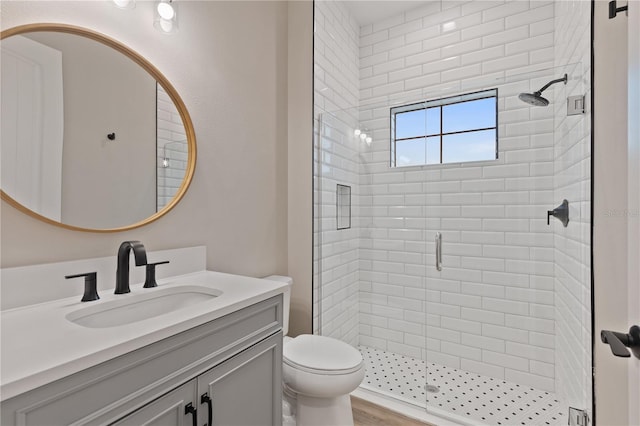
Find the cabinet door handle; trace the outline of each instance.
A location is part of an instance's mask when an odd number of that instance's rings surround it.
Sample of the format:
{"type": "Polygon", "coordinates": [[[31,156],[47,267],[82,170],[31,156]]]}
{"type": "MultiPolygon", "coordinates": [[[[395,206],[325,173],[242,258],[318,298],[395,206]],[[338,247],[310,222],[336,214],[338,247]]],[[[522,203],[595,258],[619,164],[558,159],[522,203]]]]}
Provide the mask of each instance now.
{"type": "Polygon", "coordinates": [[[192,415],[192,424],[193,426],[197,426],[197,409],[191,404],[193,403],[188,403],[185,407],[185,415],[190,414],[192,415]]]}
{"type": "Polygon", "coordinates": [[[208,405],[208,423],[204,426],[212,426],[212,400],[209,396],[208,393],[204,393],[201,397],[200,403],[202,404],[207,403],[208,405]]]}

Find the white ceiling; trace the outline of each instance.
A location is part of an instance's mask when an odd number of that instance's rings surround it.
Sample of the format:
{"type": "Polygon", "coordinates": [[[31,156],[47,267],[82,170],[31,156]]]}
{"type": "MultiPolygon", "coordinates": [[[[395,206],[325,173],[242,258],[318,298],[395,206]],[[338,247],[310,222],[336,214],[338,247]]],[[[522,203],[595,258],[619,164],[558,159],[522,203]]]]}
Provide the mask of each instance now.
{"type": "Polygon", "coordinates": [[[355,19],[361,26],[370,24],[392,16],[400,14],[404,12],[424,5],[427,1],[421,0],[344,0],[344,3],[350,11],[355,19]]]}

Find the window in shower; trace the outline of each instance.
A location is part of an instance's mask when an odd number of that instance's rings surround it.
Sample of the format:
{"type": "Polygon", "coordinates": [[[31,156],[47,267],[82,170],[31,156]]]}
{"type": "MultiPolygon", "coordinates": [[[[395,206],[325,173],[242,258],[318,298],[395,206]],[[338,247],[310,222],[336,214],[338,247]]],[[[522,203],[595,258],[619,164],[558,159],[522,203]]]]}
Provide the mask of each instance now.
{"type": "Polygon", "coordinates": [[[391,108],[391,167],[399,167],[495,160],[498,154],[497,140],[498,136],[497,127],[497,89],[486,90],[395,107],[391,108]]]}

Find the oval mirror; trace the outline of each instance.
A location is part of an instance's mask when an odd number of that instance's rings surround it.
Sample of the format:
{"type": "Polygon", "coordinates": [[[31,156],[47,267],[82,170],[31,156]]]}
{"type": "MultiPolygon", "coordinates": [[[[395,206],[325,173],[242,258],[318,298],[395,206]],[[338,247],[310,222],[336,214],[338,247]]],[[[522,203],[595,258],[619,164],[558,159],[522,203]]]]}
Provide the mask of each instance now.
{"type": "Polygon", "coordinates": [[[176,90],[152,64],[124,45],[104,35],[79,27],[57,24],[30,24],[6,30],[1,33],[1,117],[0,146],[2,198],[20,210],[41,220],[70,229],[95,232],[113,232],[135,228],[154,221],[172,209],[185,194],[194,173],[196,153],[195,133],[188,113],[176,90]]]}

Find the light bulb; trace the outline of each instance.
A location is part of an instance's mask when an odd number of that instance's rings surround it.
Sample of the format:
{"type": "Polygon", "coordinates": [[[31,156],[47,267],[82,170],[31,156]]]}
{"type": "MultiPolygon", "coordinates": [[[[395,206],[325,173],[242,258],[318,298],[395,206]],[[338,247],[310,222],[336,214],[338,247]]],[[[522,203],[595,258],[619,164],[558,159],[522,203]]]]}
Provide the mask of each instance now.
{"type": "Polygon", "coordinates": [[[359,136],[361,134],[361,130],[359,129],[355,129],[354,131],[354,135],[357,136],[359,136]]]}
{"type": "Polygon", "coordinates": [[[135,6],[135,0],[112,0],[115,5],[115,6],[121,9],[133,9],[135,6]]]}
{"type": "Polygon", "coordinates": [[[172,34],[178,31],[177,10],[177,4],[171,0],[161,0],[156,5],[156,12],[154,19],[154,27],[164,34],[172,34]]]}
{"type": "Polygon", "coordinates": [[[173,19],[175,15],[175,12],[173,6],[169,3],[171,2],[160,2],[157,6],[157,11],[161,18],[165,20],[169,20],[169,21],[173,19]]]}
{"type": "Polygon", "coordinates": [[[361,140],[365,141],[364,140],[366,139],[367,135],[365,133],[361,133],[360,136],[361,140]]]}
{"type": "Polygon", "coordinates": [[[369,146],[370,145],[372,141],[372,137],[368,137],[366,138],[366,142],[369,146]]]}
{"type": "Polygon", "coordinates": [[[165,168],[169,167],[169,160],[168,158],[164,158],[162,162],[163,167],[165,168]]]}

